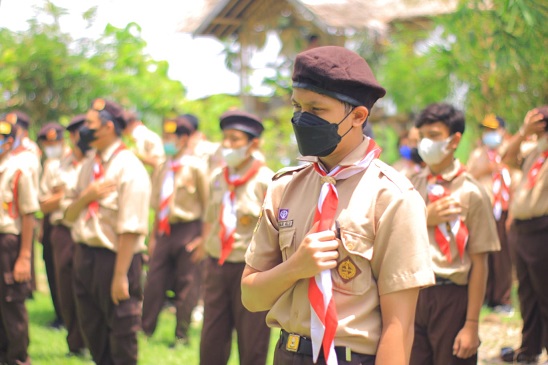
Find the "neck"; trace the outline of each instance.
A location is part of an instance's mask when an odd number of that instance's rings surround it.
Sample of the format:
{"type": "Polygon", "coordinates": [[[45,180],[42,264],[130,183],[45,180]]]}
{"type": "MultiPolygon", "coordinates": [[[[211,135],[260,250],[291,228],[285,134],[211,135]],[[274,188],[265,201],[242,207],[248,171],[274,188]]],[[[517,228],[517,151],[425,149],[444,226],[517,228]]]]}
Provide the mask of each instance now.
{"type": "Polygon", "coordinates": [[[329,172],[334,168],[351,152],[356,148],[363,142],[364,138],[362,134],[356,135],[348,133],[344,138],[348,138],[345,145],[341,145],[342,139],[334,152],[330,155],[323,157],[318,158],[329,172]]]}
{"type": "Polygon", "coordinates": [[[245,170],[245,169],[252,159],[251,155],[250,157],[249,155],[242,163],[234,168],[229,168],[235,172],[241,172],[245,170]]]}
{"type": "Polygon", "coordinates": [[[101,154],[107,149],[120,140],[118,136],[116,135],[112,136],[105,137],[105,141],[104,142],[101,146],[97,146],[97,151],[101,154]]]}
{"type": "Polygon", "coordinates": [[[452,165],[454,158],[454,157],[453,153],[449,153],[439,164],[431,165],[429,165],[429,168],[432,173],[436,175],[439,174],[452,165]]]}

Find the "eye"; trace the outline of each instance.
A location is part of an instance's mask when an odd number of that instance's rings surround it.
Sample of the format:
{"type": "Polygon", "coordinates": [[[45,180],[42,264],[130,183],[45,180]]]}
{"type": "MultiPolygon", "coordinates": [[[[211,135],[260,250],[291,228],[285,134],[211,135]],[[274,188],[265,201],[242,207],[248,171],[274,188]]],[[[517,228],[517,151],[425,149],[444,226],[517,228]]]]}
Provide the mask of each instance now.
{"type": "Polygon", "coordinates": [[[299,111],[301,110],[301,106],[299,104],[295,103],[292,104],[294,112],[299,111]]]}

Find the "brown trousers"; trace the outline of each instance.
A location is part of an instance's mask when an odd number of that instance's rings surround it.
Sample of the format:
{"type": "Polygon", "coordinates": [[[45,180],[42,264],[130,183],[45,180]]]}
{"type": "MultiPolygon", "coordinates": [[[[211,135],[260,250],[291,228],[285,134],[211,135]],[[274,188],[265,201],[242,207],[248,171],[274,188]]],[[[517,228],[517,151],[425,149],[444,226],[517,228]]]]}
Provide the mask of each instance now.
{"type": "Polygon", "coordinates": [[[426,288],[420,291],[416,309],[415,324],[415,332],[411,355],[410,365],[477,365],[477,354],[467,359],[458,358],[452,354],[454,341],[458,333],[465,324],[468,296],[468,286],[449,285],[438,285],[426,288]]]}
{"type": "Polygon", "coordinates": [[[152,335],[156,329],[157,321],[165,300],[165,292],[172,287],[175,293],[176,318],[177,322],[175,335],[180,338],[186,337],[190,324],[192,311],[198,302],[199,294],[199,277],[200,273],[198,265],[191,261],[191,253],[186,251],[186,245],[201,234],[201,221],[192,221],[194,222],[180,223],[171,225],[171,234],[167,236],[158,236],[156,246],[151,260],[144,292],[142,327],[144,332],[148,335],[152,335]]]}
{"type": "Polygon", "coordinates": [[[265,364],[267,355],[270,336],[270,331],[265,322],[266,312],[249,312],[243,305],[241,299],[241,277],[246,263],[234,263],[226,262],[220,267],[217,259],[210,257],[206,259],[206,275],[204,285],[204,318],[201,336],[200,349],[200,365],[226,365],[230,356],[233,329],[237,332],[240,365],[258,365],[265,364]]]}
{"type": "Polygon", "coordinates": [[[19,255],[20,247],[20,236],[11,234],[0,234],[0,269],[2,273],[2,280],[0,280],[0,363],[6,363],[10,365],[14,365],[31,364],[28,355],[29,336],[28,315],[25,305],[25,300],[31,292],[31,286],[30,282],[16,283],[13,276],[13,269],[16,261],[19,255]]]}
{"type": "Polygon", "coordinates": [[[46,271],[46,275],[55,314],[55,320],[62,320],[62,315],[59,301],[56,275],[56,271],[54,261],[54,256],[51,238],[51,234],[53,226],[50,222],[49,215],[44,215],[42,222],[42,239],[41,241],[43,250],[42,255],[46,271]]]}
{"type": "Polygon", "coordinates": [[[518,293],[521,314],[523,321],[521,350],[528,355],[537,355],[541,353],[543,347],[548,350],[548,228],[548,215],[527,221],[515,221],[515,230],[517,234],[515,248],[515,263],[518,282],[518,293]]]}
{"type": "Polygon", "coordinates": [[[99,365],[137,365],[138,350],[137,333],[140,328],[142,291],[140,281],[142,266],[142,258],[140,254],[134,255],[128,271],[128,280],[130,299],[123,301],[116,305],[111,300],[111,285],[116,257],[116,253],[107,249],[90,247],[80,243],[75,246],[74,259],[73,263],[74,287],[78,320],[80,324],[85,343],[91,354],[94,361],[99,365]]]}
{"type": "Polygon", "coordinates": [[[511,305],[512,271],[512,262],[506,229],[506,223],[509,212],[503,211],[500,219],[496,222],[498,235],[501,247],[501,251],[488,253],[488,278],[486,290],[486,296],[485,301],[488,306],[493,307],[500,305],[511,305]]]}
{"type": "Polygon", "coordinates": [[[52,227],[51,236],[51,242],[53,253],[55,272],[55,278],[57,285],[57,296],[62,317],[67,333],[67,343],[70,352],[77,352],[85,347],[79,324],[77,319],[75,297],[73,289],[73,260],[75,244],[71,236],[71,231],[65,226],[61,225],[57,225],[52,227]]]}

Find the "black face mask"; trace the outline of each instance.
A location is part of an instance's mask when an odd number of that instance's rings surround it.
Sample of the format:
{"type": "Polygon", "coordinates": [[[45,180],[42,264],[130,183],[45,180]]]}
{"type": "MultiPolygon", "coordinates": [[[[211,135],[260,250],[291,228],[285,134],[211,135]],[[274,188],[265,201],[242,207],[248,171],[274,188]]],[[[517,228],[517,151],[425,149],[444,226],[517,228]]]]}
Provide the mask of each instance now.
{"type": "Polygon", "coordinates": [[[86,126],[84,126],[79,129],[79,135],[80,137],[78,142],[77,145],[84,154],[91,148],[89,144],[97,139],[97,138],[94,133],[98,130],[96,129],[91,129],[86,126]]]}
{"type": "Polygon", "coordinates": [[[417,164],[421,164],[423,163],[423,159],[421,157],[418,152],[418,148],[417,147],[413,147],[412,149],[411,147],[411,153],[410,160],[417,164]]]}
{"type": "Polygon", "coordinates": [[[324,157],[330,155],[336,148],[341,139],[352,129],[352,125],[341,137],[338,133],[338,127],[350,114],[352,110],[338,123],[334,124],[330,123],[322,118],[307,112],[296,112],[291,120],[300,153],[304,156],[311,156],[324,157]]]}

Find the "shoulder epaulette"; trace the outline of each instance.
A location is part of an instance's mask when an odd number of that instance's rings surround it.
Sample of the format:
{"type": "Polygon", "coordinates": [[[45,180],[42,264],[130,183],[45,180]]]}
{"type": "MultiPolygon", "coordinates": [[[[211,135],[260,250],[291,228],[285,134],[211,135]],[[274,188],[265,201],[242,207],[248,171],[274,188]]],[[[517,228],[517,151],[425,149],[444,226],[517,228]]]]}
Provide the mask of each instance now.
{"type": "Polygon", "coordinates": [[[284,176],[291,174],[291,175],[306,168],[310,164],[304,164],[306,165],[292,166],[286,167],[279,170],[278,170],[272,178],[272,181],[275,181],[284,176]]]}

